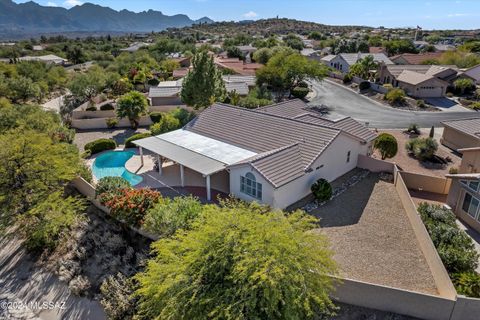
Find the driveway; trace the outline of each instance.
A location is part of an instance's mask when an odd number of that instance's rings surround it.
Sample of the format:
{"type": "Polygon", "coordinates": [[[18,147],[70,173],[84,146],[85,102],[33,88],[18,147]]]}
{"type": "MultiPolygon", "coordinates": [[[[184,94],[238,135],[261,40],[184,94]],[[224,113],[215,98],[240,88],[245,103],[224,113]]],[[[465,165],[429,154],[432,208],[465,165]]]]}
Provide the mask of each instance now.
{"type": "Polygon", "coordinates": [[[480,113],[472,111],[430,112],[412,111],[397,110],[381,104],[358,94],[346,88],[327,79],[321,82],[312,82],[312,88],[316,94],[309,104],[316,105],[323,104],[331,108],[331,112],[333,117],[340,115],[349,116],[363,123],[369,123],[369,127],[374,128],[406,128],[410,123],[415,123],[422,127],[441,126],[440,122],[453,119],[480,117],[480,113]]]}

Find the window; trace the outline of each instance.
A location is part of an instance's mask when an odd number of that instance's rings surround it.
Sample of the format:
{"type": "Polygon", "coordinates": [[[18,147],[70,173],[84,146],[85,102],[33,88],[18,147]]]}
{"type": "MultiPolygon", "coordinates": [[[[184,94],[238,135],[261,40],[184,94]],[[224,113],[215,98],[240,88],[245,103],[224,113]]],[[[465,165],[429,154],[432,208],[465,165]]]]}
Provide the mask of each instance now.
{"type": "Polygon", "coordinates": [[[241,176],[240,183],[241,181],[240,190],[241,192],[260,200],[262,199],[262,184],[257,182],[255,177],[252,173],[248,172],[245,176],[241,176]]]}
{"type": "Polygon", "coordinates": [[[478,211],[480,204],[480,200],[479,200],[468,193],[466,193],[464,199],[464,201],[462,206],[462,210],[466,212],[471,216],[474,218],[477,218],[478,211]]]}
{"type": "Polygon", "coordinates": [[[480,191],[480,181],[473,181],[461,180],[460,183],[472,190],[476,192],[479,191],[480,191]]]}
{"type": "Polygon", "coordinates": [[[348,151],[347,156],[347,161],[345,162],[349,163],[350,161],[351,151],[348,151]]]}

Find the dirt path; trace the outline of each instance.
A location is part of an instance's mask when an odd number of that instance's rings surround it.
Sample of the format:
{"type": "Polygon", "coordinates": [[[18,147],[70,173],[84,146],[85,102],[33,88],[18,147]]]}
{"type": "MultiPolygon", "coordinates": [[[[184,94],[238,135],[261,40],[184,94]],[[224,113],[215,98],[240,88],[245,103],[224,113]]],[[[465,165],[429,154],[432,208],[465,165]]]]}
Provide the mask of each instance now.
{"type": "Polygon", "coordinates": [[[105,319],[105,314],[99,302],[85,298],[78,297],[71,294],[67,285],[59,280],[57,276],[41,268],[36,264],[35,259],[22,248],[22,241],[14,237],[5,237],[0,240],[0,319],[39,319],[46,320],[63,319],[100,320],[105,319]],[[18,305],[10,308],[5,308],[6,302],[18,305]],[[45,302],[54,304],[49,306],[40,306],[45,302]],[[32,303],[39,303],[39,307],[28,305],[32,303]]]}

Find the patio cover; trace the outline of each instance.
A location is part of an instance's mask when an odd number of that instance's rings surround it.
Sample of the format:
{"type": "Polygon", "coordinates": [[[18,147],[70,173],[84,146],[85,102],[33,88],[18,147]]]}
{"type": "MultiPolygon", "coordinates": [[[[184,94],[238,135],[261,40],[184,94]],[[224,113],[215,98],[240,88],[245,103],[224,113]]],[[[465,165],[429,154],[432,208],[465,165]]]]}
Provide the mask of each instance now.
{"type": "Polygon", "coordinates": [[[229,165],[238,162],[256,155],[256,153],[242,148],[183,129],[179,129],[174,131],[153,137],[132,141],[135,145],[167,158],[206,176],[222,171],[229,165]]]}

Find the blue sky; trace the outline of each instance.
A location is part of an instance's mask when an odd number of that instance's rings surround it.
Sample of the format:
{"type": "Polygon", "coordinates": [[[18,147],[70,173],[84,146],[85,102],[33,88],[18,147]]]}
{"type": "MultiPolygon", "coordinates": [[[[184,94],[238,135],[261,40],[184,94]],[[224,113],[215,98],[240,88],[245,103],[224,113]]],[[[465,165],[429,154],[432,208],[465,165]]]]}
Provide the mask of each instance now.
{"type": "MultiPolygon", "coordinates": [[[[88,2],[110,7],[117,10],[126,9],[137,12],[150,9],[158,10],[170,15],[179,13],[183,13],[195,19],[206,16],[216,20],[236,20],[268,18],[278,16],[335,25],[342,25],[346,24],[394,27],[415,27],[419,25],[426,29],[475,29],[480,28],[480,0],[474,0],[232,0],[98,0],[89,0],[88,2]]],[[[45,5],[69,7],[79,4],[87,0],[35,0],[38,4],[45,5]]],[[[16,2],[25,2],[25,0],[16,0],[16,2]]]]}

